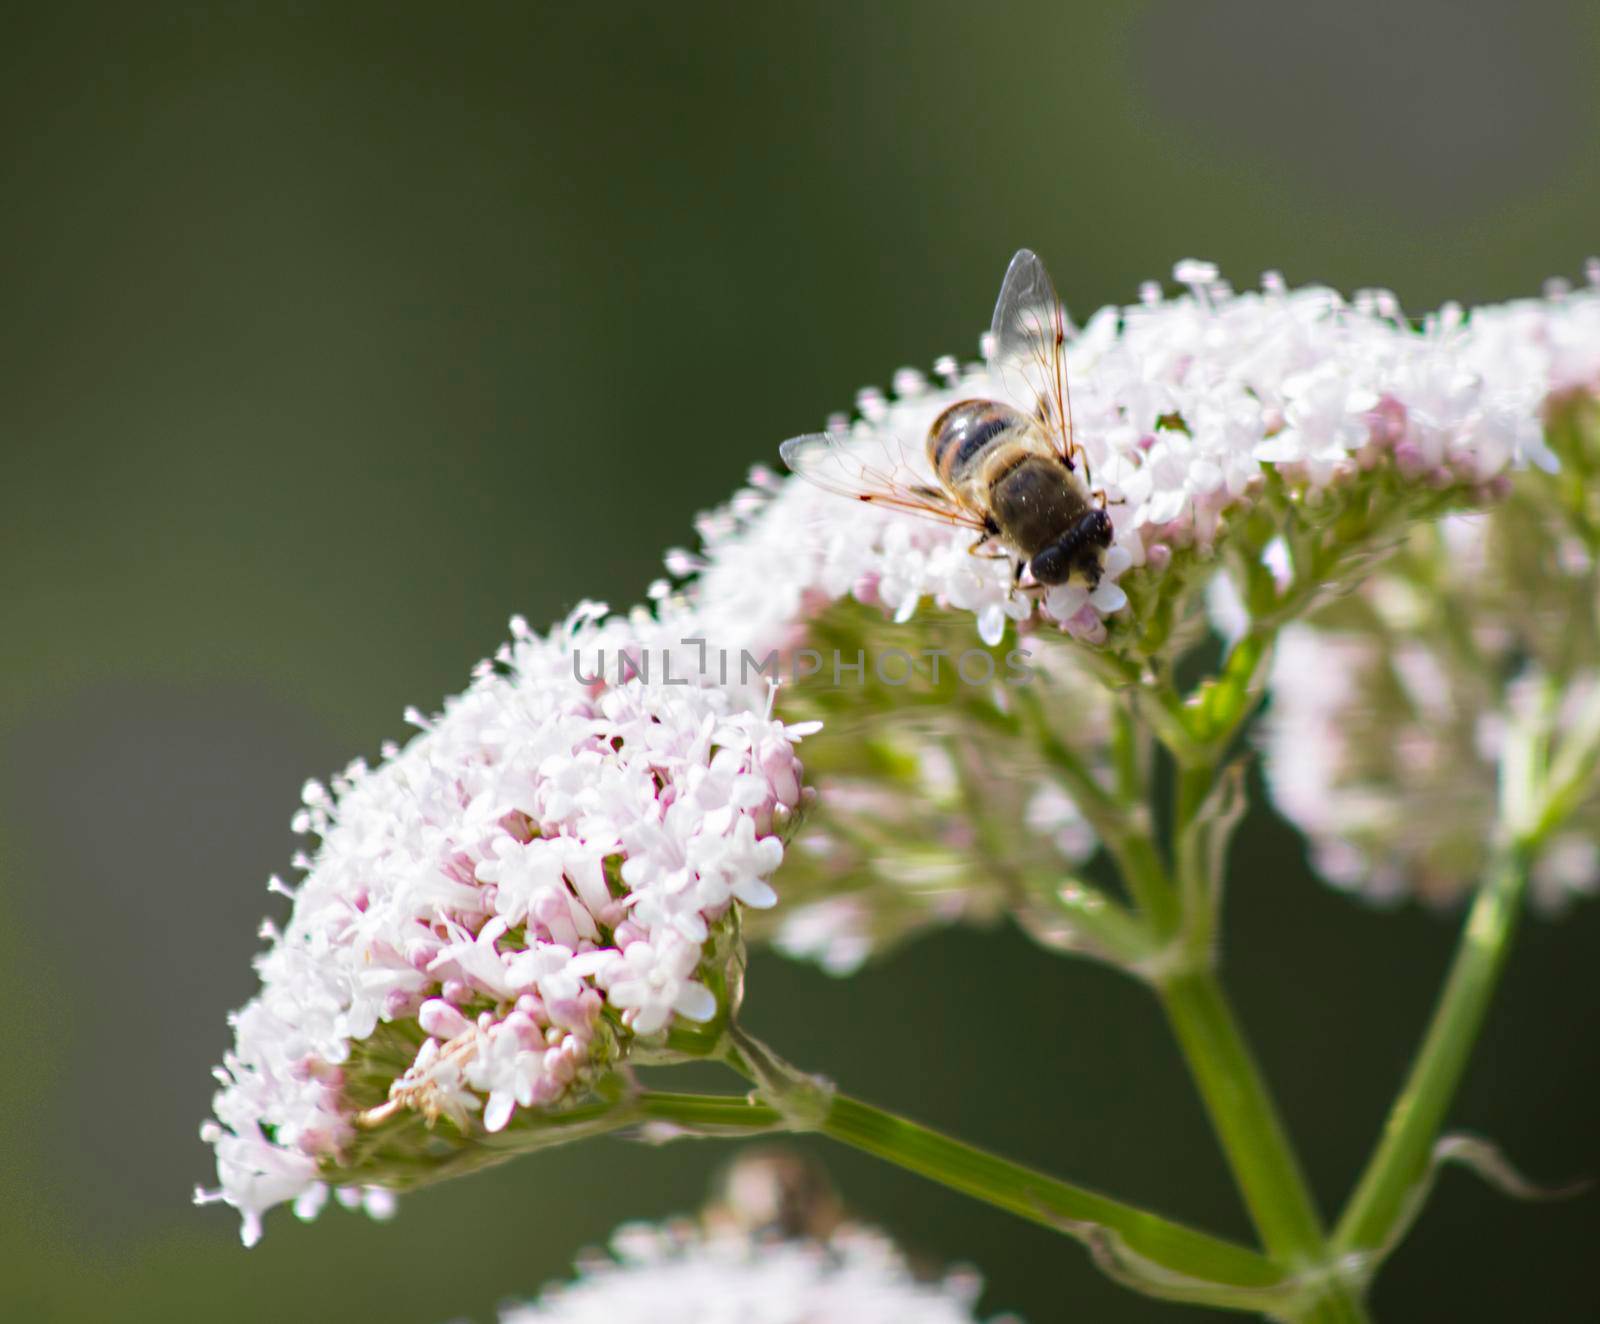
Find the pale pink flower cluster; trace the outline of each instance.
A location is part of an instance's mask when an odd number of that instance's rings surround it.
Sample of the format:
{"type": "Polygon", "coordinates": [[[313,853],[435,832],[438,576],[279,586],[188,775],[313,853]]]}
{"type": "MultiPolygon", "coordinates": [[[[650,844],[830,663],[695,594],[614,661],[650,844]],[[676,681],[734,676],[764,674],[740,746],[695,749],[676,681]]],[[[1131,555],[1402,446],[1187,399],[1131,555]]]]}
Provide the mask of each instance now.
{"type": "Polygon", "coordinates": [[[1299,623],[1285,628],[1278,641],[1270,685],[1271,702],[1262,734],[1268,784],[1275,807],[1309,839],[1312,866],[1327,882],[1384,903],[1413,893],[1450,900],[1470,885],[1481,863],[1484,835],[1495,811],[1493,749],[1479,749],[1476,704],[1462,709],[1461,699],[1481,699],[1483,695],[1459,694],[1428,649],[1415,640],[1391,652],[1377,633],[1325,630],[1299,623]]]}
{"type": "MultiPolygon", "coordinates": [[[[1116,536],[1098,589],[1064,584],[1035,597],[1012,592],[1010,563],[969,556],[972,533],[756,471],[750,487],[700,522],[703,553],[670,552],[669,571],[699,576],[693,593],[714,625],[732,638],[780,647],[795,639],[805,620],[833,600],[850,596],[908,621],[923,601],[975,615],[981,639],[998,643],[1008,623],[1042,619],[1092,642],[1105,638],[1105,621],[1127,604],[1117,580],[1139,566],[1159,571],[1177,548],[1213,545],[1226,511],[1248,501],[1270,469],[1308,490],[1355,478],[1387,457],[1418,484],[1485,486],[1527,460],[1548,465],[1539,410],[1548,395],[1600,372],[1600,297],[1594,289],[1465,314],[1448,306],[1415,330],[1386,292],[1367,292],[1348,302],[1326,287],[1289,288],[1272,274],[1259,292],[1234,293],[1206,263],[1186,262],[1175,273],[1189,291],[1167,299],[1153,283],[1134,307],[1103,309],[1070,333],[1066,349],[1075,435],[1088,457],[1092,486],[1106,494],[1116,536]]],[[[949,404],[970,397],[1011,398],[982,365],[946,359],[933,382],[911,368],[896,373],[892,393],[861,391],[855,418],[830,421],[870,458],[888,450],[932,484],[922,451],[930,424],[949,404]]]]}
{"type": "MultiPolygon", "coordinates": [[[[1059,881],[1085,864],[1098,850],[1098,838],[1074,801],[1033,761],[1028,740],[963,728],[951,717],[942,729],[920,730],[902,714],[893,731],[874,731],[878,747],[893,757],[898,773],[890,778],[855,767],[838,772],[829,766],[841,742],[850,750],[857,739],[845,716],[840,730],[820,736],[808,761],[808,781],[818,794],[817,809],[795,841],[784,863],[784,905],[755,919],[746,932],[792,958],[813,961],[831,974],[845,975],[927,929],[960,923],[980,925],[1017,911],[1019,877],[1059,881]],[[991,830],[980,834],[980,818],[991,830]]],[[[1065,644],[1033,640],[1034,685],[1051,689],[1049,701],[1070,718],[1059,736],[1099,772],[1108,752],[1112,697],[1102,685],[1078,671],[1065,644]]]]}
{"type": "Polygon", "coordinates": [[[851,1225],[840,1227],[826,1242],[762,1239],[734,1229],[708,1233],[688,1225],[627,1225],[614,1236],[611,1255],[591,1257],[575,1280],[547,1288],[536,1301],[503,1311],[500,1324],[767,1324],[973,1324],[980,1282],[968,1271],[929,1281],[918,1280],[892,1243],[875,1231],[851,1225]]]}
{"type": "MultiPolygon", "coordinates": [[[[1276,808],[1310,841],[1312,866],[1326,881],[1383,904],[1413,897],[1435,903],[1453,903],[1474,885],[1495,846],[1500,772],[1509,726],[1527,716],[1539,654],[1551,652],[1549,635],[1578,668],[1565,677],[1552,726],[1558,735],[1577,729],[1600,684],[1600,658],[1585,656],[1600,600],[1578,601],[1591,622],[1552,619],[1574,601],[1553,556],[1543,557],[1545,580],[1535,585],[1509,582],[1492,549],[1518,539],[1531,545],[1541,538],[1525,504],[1444,519],[1426,551],[1416,550],[1373,575],[1352,604],[1335,604],[1325,616],[1285,627],[1278,640],[1269,684],[1270,704],[1261,734],[1267,782],[1276,808]]],[[[1533,865],[1534,899],[1547,911],[1600,887],[1600,804],[1591,792],[1533,865]]]]}
{"type": "MultiPolygon", "coordinates": [[[[695,629],[682,612],[604,619],[604,608],[587,604],[547,637],[514,620],[512,640],[436,718],[410,717],[422,732],[374,767],[356,761],[328,786],[308,784],[295,828],[320,839],[298,887],[273,886],[294,899],[286,926],[264,925],[271,946],[256,960],[262,989],[232,1020],[236,1044],[217,1073],[221,1088],[202,1134],[217,1150],[220,1198],[241,1211],[245,1242],[257,1240],[263,1210],[291,1199],[308,1216],[322,1200],[323,1169],[338,1164],[355,1124],[342,1070],[358,1044],[384,1023],[415,1021],[422,1048],[390,1092],[390,1106],[495,1132],[519,1109],[549,1108],[581,1094],[596,1068],[679,1017],[705,1022],[718,1006],[697,974],[711,929],[735,901],[759,907],[775,902],[768,880],[784,856],[781,835],[802,796],[794,744],[805,732],[772,719],[767,694],[737,687],[614,679],[617,649],[666,651],[695,629]],[[610,651],[606,680],[593,680],[601,650],[610,651]]],[[[679,680],[695,674],[679,649],[679,680]]]]}
{"type": "MultiPolygon", "coordinates": [[[[1364,585],[1353,612],[1335,604],[1312,622],[1292,625],[1279,639],[1264,735],[1268,781],[1277,806],[1311,841],[1314,867],[1329,881],[1375,899],[1455,900],[1474,882],[1491,850],[1505,731],[1535,674],[1561,676],[1563,689],[1555,731],[1569,732],[1600,679],[1595,641],[1594,549],[1563,516],[1565,478],[1533,471],[1518,478],[1513,500],[1477,514],[1449,516],[1364,585]]],[[[1446,319],[1463,360],[1457,375],[1435,381],[1433,418],[1473,382],[1486,382],[1535,418],[1552,420],[1562,462],[1592,471],[1594,442],[1571,429],[1600,396],[1600,264],[1591,263],[1589,289],[1551,288],[1543,299],[1518,301],[1446,319]]],[[[1548,909],[1600,885],[1600,837],[1592,795],[1534,864],[1534,898],[1548,909]]],[[[1223,602],[1223,616],[1241,617],[1239,604],[1223,602]]]]}

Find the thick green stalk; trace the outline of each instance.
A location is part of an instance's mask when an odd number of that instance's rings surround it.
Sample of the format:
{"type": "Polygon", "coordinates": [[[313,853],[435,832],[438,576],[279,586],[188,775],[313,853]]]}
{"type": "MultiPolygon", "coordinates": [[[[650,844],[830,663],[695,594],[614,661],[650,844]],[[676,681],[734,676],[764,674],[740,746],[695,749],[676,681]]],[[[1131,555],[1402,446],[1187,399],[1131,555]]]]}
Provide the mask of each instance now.
{"type": "Polygon", "coordinates": [[[1171,978],[1160,987],[1162,1000],[1252,1218],[1269,1253],[1282,1262],[1298,1266],[1317,1263],[1323,1258],[1324,1232],[1284,1128],[1215,975],[1191,971],[1171,978]]]}
{"type": "Polygon", "coordinates": [[[632,1100],[636,1116],[652,1121],[676,1124],[695,1135],[738,1135],[785,1129],[784,1119],[776,1109],[743,1096],[704,1095],[644,1090],[632,1100]]]}
{"type": "Polygon", "coordinates": [[[1285,1280],[1284,1272],[1258,1253],[1082,1187],[1068,1184],[851,1098],[837,1096],[820,1130],[833,1138],[1045,1226],[1082,1236],[1103,1228],[1141,1259],[1190,1280],[1246,1289],[1269,1289],[1285,1280]]]}
{"type": "MultiPolygon", "coordinates": [[[[1190,952],[1190,961],[1158,986],[1161,999],[1251,1216],[1268,1252],[1282,1263],[1299,1266],[1317,1264],[1324,1260],[1325,1232],[1284,1127],[1213,968],[1210,946],[1190,952]]],[[[1215,778],[1215,764],[1203,761],[1179,767],[1173,837],[1178,849],[1196,824],[1215,778]]],[[[1237,686],[1227,712],[1215,711],[1209,737],[1235,730],[1248,706],[1247,687],[1237,686]]],[[[1201,879],[1181,891],[1188,908],[1205,904],[1203,894],[1216,885],[1216,879],[1201,879]]],[[[1206,916],[1190,915],[1189,932],[1210,937],[1206,916]]],[[[1196,866],[1221,869],[1220,860],[1195,862],[1196,866]]]]}
{"type": "MultiPolygon", "coordinates": [[[[854,1099],[835,1094],[815,1128],[830,1137],[1029,1220],[1098,1245],[1110,1245],[1130,1263],[1219,1303],[1286,1300],[1293,1289],[1284,1270],[1257,1252],[1085,1188],[1064,1182],[854,1099]]],[[[682,1128],[683,1134],[725,1136],[785,1129],[787,1124],[780,1109],[745,1098],[645,1091],[627,1104],[629,1115],[682,1128]]]]}
{"type": "MultiPolygon", "coordinates": [[[[1298,1275],[1313,1277],[1326,1271],[1330,1260],[1324,1230],[1288,1136],[1218,981],[1210,971],[1194,971],[1174,976],[1159,986],[1162,1001],[1251,1217],[1271,1257],[1298,1275]]],[[[1367,1317],[1353,1289],[1329,1273],[1324,1286],[1294,1319],[1306,1321],[1363,1321],[1367,1317]]]]}
{"type": "MultiPolygon", "coordinates": [[[[1220,889],[1224,849],[1205,848],[1191,836],[1205,827],[1201,820],[1216,784],[1218,761],[1258,701],[1274,632],[1265,629],[1236,643],[1218,680],[1204,687],[1189,706],[1192,734],[1200,749],[1172,748],[1178,766],[1172,848],[1181,883],[1178,893],[1184,911],[1180,939],[1187,949],[1185,961],[1155,986],[1252,1220],[1271,1258],[1305,1279],[1308,1290],[1291,1318],[1306,1324],[1355,1324],[1368,1318],[1356,1290],[1332,1269],[1326,1233],[1286,1129],[1215,972],[1215,898],[1220,889]]],[[[1227,824],[1212,824],[1226,842],[1227,824]]]]}
{"type": "Polygon", "coordinates": [[[1495,860],[1468,916],[1454,961],[1425,1039],[1405,1085],[1392,1108],[1381,1139],[1339,1223],[1334,1240],[1337,1252],[1380,1256],[1388,1250],[1412,1211],[1412,1198],[1426,1176],[1435,1143],[1481,1027],[1513,936],[1527,882],[1528,858],[1524,849],[1507,849],[1495,860]]]}

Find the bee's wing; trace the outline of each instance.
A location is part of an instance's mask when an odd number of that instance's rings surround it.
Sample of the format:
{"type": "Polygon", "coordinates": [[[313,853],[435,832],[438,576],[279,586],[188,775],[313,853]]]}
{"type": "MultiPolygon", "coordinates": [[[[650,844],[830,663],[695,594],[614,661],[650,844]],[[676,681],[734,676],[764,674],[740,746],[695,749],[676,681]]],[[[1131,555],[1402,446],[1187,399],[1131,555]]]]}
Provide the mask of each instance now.
{"type": "Polygon", "coordinates": [[[881,436],[864,438],[832,433],[817,433],[793,438],[780,445],[780,456],[794,473],[823,489],[844,497],[981,531],[989,530],[984,519],[956,502],[950,495],[923,480],[910,465],[900,440],[881,436]]]}
{"type": "Polygon", "coordinates": [[[1071,434],[1071,413],[1064,352],[1066,316],[1046,268],[1033,251],[1022,249],[1014,255],[1005,276],[993,316],[988,364],[991,376],[1018,402],[1032,404],[1059,448],[1063,460],[1071,467],[1075,448],[1071,434]]]}

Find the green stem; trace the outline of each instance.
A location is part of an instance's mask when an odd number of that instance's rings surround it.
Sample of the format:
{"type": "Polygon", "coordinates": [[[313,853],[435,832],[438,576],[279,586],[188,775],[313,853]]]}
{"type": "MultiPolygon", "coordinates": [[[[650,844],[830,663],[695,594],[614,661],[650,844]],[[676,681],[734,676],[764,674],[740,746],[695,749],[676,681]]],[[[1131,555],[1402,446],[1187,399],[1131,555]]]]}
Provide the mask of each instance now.
{"type": "MultiPolygon", "coordinates": [[[[852,1098],[835,1094],[816,1128],[832,1138],[1031,1221],[1091,1242],[1103,1236],[1137,1265],[1150,1266],[1168,1284],[1180,1282],[1214,1302],[1284,1300],[1294,1289],[1283,1269],[1255,1251],[1087,1189],[1048,1176],[852,1098]]],[[[788,1123],[777,1108],[746,1098],[645,1091],[630,1101],[629,1116],[672,1124],[693,1135],[730,1136],[784,1129],[788,1123]]]]}
{"type": "Polygon", "coordinates": [[[1115,771],[1117,797],[1125,804],[1143,802],[1147,797],[1148,775],[1148,760],[1145,731],[1135,717],[1132,698],[1120,693],[1114,703],[1111,737],[1112,764],[1115,771]]]}
{"type": "Polygon", "coordinates": [[[743,1096],[702,1095],[645,1090],[634,1098],[637,1115],[648,1120],[677,1124],[698,1135],[738,1135],[785,1128],[784,1118],[776,1109],[743,1096]]]}
{"type": "Polygon", "coordinates": [[[1162,1000],[1252,1218],[1267,1250],[1279,1261],[1300,1267],[1323,1260],[1324,1231],[1282,1124],[1218,981],[1212,973],[1193,971],[1175,976],[1160,988],[1162,1000]]]}
{"type": "Polygon", "coordinates": [[[1117,863],[1120,872],[1141,911],[1158,934],[1169,935],[1176,931],[1180,923],[1178,898],[1169,878],[1165,864],[1150,838],[1144,832],[1130,832],[1115,840],[1108,840],[1107,845],[1117,863]]]}
{"type": "Polygon", "coordinates": [[[1525,849],[1506,849],[1494,862],[1468,916],[1452,967],[1425,1039],[1405,1086],[1392,1108],[1381,1139],[1339,1223],[1334,1240],[1337,1252],[1382,1255],[1390,1246],[1410,1210],[1411,1197],[1425,1177],[1441,1125],[1462,1076],[1500,974],[1518,918],[1527,881],[1528,859],[1525,849]]]}
{"type": "Polygon", "coordinates": [[[1174,976],[1159,987],[1162,1001],[1248,1210],[1270,1256],[1306,1281],[1306,1299],[1301,1311],[1290,1317],[1306,1324],[1358,1324],[1368,1318],[1354,1289],[1331,1271],[1324,1230],[1297,1159],[1263,1079],[1215,975],[1208,971],[1194,971],[1174,976]]]}
{"type": "Polygon", "coordinates": [[[1215,765],[1210,763],[1179,767],[1177,771],[1175,822],[1174,837],[1179,836],[1190,827],[1209,793],[1215,776],[1215,765]]]}
{"type": "Polygon", "coordinates": [[[1594,787],[1597,768],[1600,763],[1600,684],[1596,684],[1563,733],[1560,744],[1550,762],[1540,813],[1527,834],[1531,840],[1542,842],[1562,826],[1594,787]]]}
{"type": "Polygon", "coordinates": [[[1179,920],[1178,900],[1164,864],[1150,837],[1145,806],[1124,804],[1104,789],[1085,765],[1054,731],[1037,697],[1025,689],[1018,692],[1017,706],[1029,718],[1039,749],[1112,856],[1133,899],[1158,933],[1169,934],[1176,930],[1179,920]]]}
{"type": "MultiPolygon", "coordinates": [[[[1296,1265],[1320,1263],[1324,1257],[1325,1234],[1296,1157],[1258,1067],[1209,961],[1199,958],[1159,986],[1162,1001],[1250,1213],[1267,1250],[1281,1262],[1296,1265]]],[[[1174,839],[1181,844],[1195,826],[1215,776],[1213,764],[1195,764],[1178,769],[1174,839]]],[[[1198,884],[1185,890],[1190,905],[1203,904],[1198,884]]],[[[1209,957],[1209,952],[1193,953],[1198,958],[1209,957]]]]}
{"type": "Polygon", "coordinates": [[[1156,988],[1256,1230],[1272,1259],[1306,1278],[1307,1290],[1295,1319],[1306,1324],[1351,1324],[1368,1318],[1355,1290],[1331,1270],[1325,1230],[1296,1155],[1264,1079],[1213,968],[1214,917],[1210,913],[1223,859],[1189,839],[1198,830],[1216,779],[1216,758],[1254,707],[1270,638],[1257,638],[1247,650],[1248,660],[1230,668],[1234,683],[1213,688],[1199,707],[1207,720],[1200,734],[1214,752],[1211,758],[1179,762],[1173,838],[1184,884],[1179,890],[1186,910],[1184,938],[1191,946],[1189,960],[1156,988]]]}
{"type": "Polygon", "coordinates": [[[1256,1252],[1087,1189],[1071,1185],[846,1096],[836,1097],[820,1130],[835,1139],[1037,1223],[1083,1237],[1090,1228],[1108,1229],[1135,1255],[1183,1277],[1240,1288],[1269,1288],[1284,1282],[1284,1272],[1256,1252]]]}
{"type": "Polygon", "coordinates": [[[1182,762],[1214,764],[1225,753],[1228,744],[1259,701],[1264,686],[1276,636],[1276,627],[1258,625],[1233,643],[1218,677],[1205,683],[1185,705],[1191,737],[1206,752],[1203,759],[1183,759],[1182,751],[1174,750],[1182,762]]]}

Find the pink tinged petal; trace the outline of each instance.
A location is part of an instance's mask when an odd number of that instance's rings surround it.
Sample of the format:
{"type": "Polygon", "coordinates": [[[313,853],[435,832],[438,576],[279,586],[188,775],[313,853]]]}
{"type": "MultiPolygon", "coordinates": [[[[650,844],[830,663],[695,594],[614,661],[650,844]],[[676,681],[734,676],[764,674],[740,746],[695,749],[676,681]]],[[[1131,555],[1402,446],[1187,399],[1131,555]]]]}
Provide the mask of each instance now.
{"type": "Polygon", "coordinates": [[[1081,585],[1075,584],[1052,586],[1045,598],[1045,607],[1049,614],[1062,621],[1068,620],[1083,607],[1087,595],[1081,585]]]}
{"type": "Polygon", "coordinates": [[[625,979],[613,983],[608,990],[608,997],[612,1004],[625,1010],[634,1009],[644,1006],[648,999],[649,987],[643,979],[625,979]]]}
{"type": "Polygon", "coordinates": [[[698,1022],[707,1022],[715,1016],[717,1009],[717,1000],[710,990],[701,984],[690,982],[683,985],[672,1004],[673,1010],[688,1019],[698,1022]]]}
{"type": "Polygon", "coordinates": [[[611,903],[611,896],[605,881],[603,868],[600,857],[581,856],[569,860],[567,866],[567,876],[577,894],[590,911],[597,914],[611,903]]]}
{"type": "Polygon", "coordinates": [[[362,1205],[365,1213],[374,1220],[385,1221],[394,1217],[398,1207],[397,1197],[393,1191],[380,1187],[364,1187],[362,1205]]]}
{"type": "MultiPolygon", "coordinates": [[[[547,892],[535,906],[532,913],[548,930],[557,943],[570,948],[576,947],[580,939],[580,932],[575,922],[574,907],[568,904],[569,899],[563,890],[562,896],[547,892]]],[[[588,920],[589,936],[595,936],[592,920],[586,913],[578,909],[588,920]]]]}
{"type": "Polygon", "coordinates": [[[1145,523],[1162,524],[1171,522],[1181,514],[1187,499],[1187,493],[1181,488],[1154,493],[1140,513],[1145,523]]]}
{"type": "Polygon", "coordinates": [[[295,1199],[292,1206],[295,1216],[302,1221],[312,1221],[325,1205],[328,1197],[328,1186],[323,1183],[317,1183],[309,1188],[295,1199]]]}
{"type": "Polygon", "coordinates": [[[1090,595],[1088,600],[1099,611],[1104,614],[1115,612],[1126,606],[1128,602],[1127,594],[1115,583],[1103,580],[1090,595]]]}
{"type": "Polygon", "coordinates": [[[704,943],[709,936],[709,930],[705,919],[698,911],[676,914],[672,919],[673,927],[692,943],[698,946],[704,943]]]}
{"type": "Polygon", "coordinates": [[[426,1033],[439,1039],[451,1039],[471,1029],[471,1023],[451,1003],[435,997],[424,1002],[418,1013],[418,1023],[426,1033]]]}
{"type": "Polygon", "coordinates": [[[483,1122],[486,1130],[491,1133],[496,1133],[504,1129],[511,1117],[515,1106],[515,1101],[511,1093],[501,1090],[496,1090],[491,1095],[484,1113],[483,1122]]]}
{"type": "Polygon", "coordinates": [[[739,776],[734,782],[730,799],[733,806],[739,809],[753,809],[764,803],[769,793],[769,788],[765,780],[759,777],[747,774],[739,776]]]}
{"type": "Polygon", "coordinates": [[[572,974],[579,977],[588,977],[596,975],[613,963],[622,959],[622,954],[615,949],[603,948],[577,955],[568,963],[567,970],[572,974]]]}
{"type": "Polygon", "coordinates": [[[778,900],[778,895],[767,882],[759,878],[753,878],[741,882],[733,888],[733,895],[745,905],[758,909],[766,909],[775,906],[778,900]]]}
{"type": "Polygon", "coordinates": [[[543,1063],[544,1054],[522,1053],[517,1058],[517,1077],[514,1091],[517,1103],[524,1107],[531,1107],[538,1101],[538,1087],[541,1082],[541,1070],[543,1063]]]}

